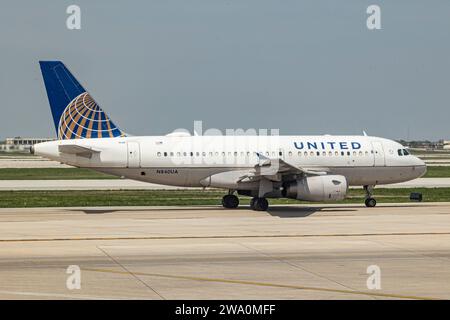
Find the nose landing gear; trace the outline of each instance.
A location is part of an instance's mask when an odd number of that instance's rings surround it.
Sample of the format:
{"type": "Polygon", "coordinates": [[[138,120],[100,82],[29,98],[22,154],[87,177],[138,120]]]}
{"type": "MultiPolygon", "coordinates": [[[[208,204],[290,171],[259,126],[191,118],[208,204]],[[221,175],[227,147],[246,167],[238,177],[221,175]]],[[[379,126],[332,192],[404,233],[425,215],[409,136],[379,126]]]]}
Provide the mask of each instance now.
{"type": "Polygon", "coordinates": [[[371,186],[367,185],[363,187],[366,192],[366,196],[365,203],[366,207],[375,207],[377,203],[376,200],[372,197],[373,191],[374,186],[371,186]]]}

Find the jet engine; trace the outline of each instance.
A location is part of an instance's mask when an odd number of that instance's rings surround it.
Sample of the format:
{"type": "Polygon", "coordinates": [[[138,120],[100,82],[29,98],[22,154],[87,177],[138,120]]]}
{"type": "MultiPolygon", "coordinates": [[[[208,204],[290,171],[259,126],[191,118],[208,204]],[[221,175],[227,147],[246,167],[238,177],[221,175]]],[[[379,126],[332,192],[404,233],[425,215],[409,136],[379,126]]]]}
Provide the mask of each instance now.
{"type": "Polygon", "coordinates": [[[328,201],[341,200],[345,198],[348,189],[348,185],[345,177],[341,175],[321,175],[317,176],[310,176],[285,184],[282,193],[283,197],[294,199],[309,201],[328,201]]]}

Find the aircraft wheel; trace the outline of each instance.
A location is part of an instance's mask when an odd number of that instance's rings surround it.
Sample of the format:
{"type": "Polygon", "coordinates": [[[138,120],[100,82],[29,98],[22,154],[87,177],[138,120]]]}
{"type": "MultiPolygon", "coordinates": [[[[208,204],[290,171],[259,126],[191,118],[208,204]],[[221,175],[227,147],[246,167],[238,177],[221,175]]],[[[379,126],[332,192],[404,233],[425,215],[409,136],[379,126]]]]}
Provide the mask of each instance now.
{"type": "Polygon", "coordinates": [[[374,198],[367,198],[365,201],[366,208],[367,207],[375,207],[377,202],[376,201],[374,198]]]}
{"type": "Polygon", "coordinates": [[[255,210],[255,203],[257,198],[255,197],[253,197],[250,201],[250,208],[254,210],[255,210]]]}
{"type": "Polygon", "coordinates": [[[269,206],[268,202],[266,198],[254,198],[253,210],[260,211],[267,211],[267,210],[269,206]]]}
{"type": "Polygon", "coordinates": [[[228,194],[229,195],[225,195],[222,199],[222,204],[224,208],[226,208],[233,209],[238,207],[239,203],[239,199],[238,197],[234,195],[228,194]]]}

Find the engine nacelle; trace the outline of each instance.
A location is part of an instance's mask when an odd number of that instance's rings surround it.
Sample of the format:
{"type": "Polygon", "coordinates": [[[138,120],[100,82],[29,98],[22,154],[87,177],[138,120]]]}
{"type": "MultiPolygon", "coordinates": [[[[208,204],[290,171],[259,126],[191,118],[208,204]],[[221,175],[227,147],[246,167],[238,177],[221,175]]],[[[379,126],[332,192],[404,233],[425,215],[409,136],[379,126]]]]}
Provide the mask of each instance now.
{"type": "Polygon", "coordinates": [[[348,189],[348,185],[345,177],[341,175],[321,175],[319,176],[312,176],[303,178],[285,185],[282,194],[284,197],[301,200],[310,201],[330,201],[341,200],[345,198],[348,189]]]}

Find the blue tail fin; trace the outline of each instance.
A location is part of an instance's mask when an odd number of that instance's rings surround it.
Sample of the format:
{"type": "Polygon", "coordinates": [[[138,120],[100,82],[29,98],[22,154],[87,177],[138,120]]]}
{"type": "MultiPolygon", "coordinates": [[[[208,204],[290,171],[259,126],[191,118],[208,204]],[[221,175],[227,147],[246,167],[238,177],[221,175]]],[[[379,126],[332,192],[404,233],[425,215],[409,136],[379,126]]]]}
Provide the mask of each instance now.
{"type": "Polygon", "coordinates": [[[69,71],[61,61],[40,61],[40,65],[49,101],[58,138],[61,140],[70,139],[93,138],[108,138],[124,136],[124,133],[115,125],[94,100],[69,71]]]}

